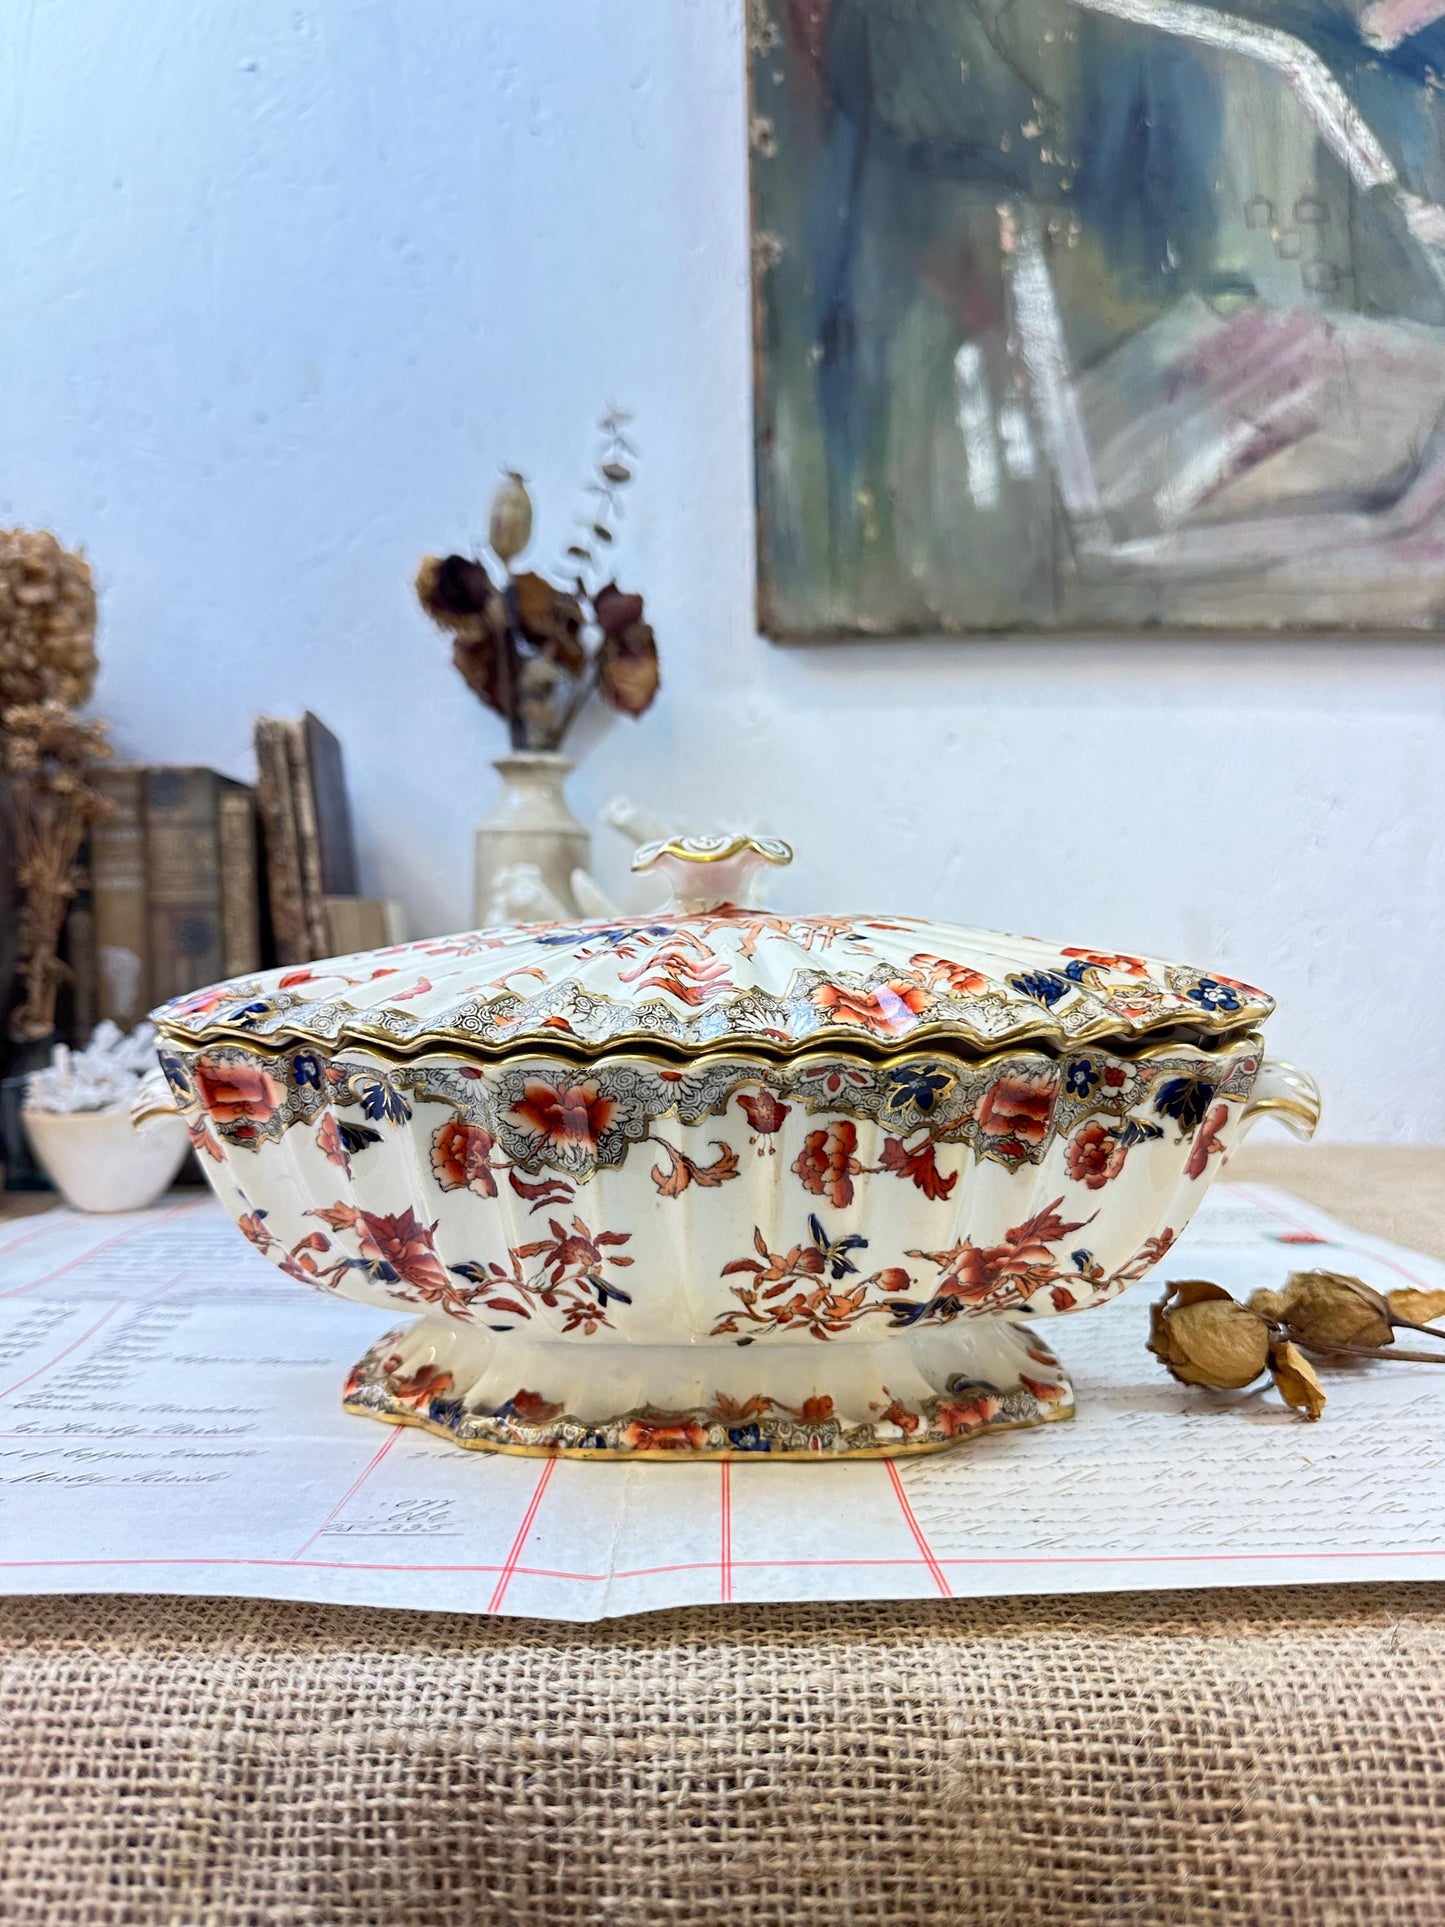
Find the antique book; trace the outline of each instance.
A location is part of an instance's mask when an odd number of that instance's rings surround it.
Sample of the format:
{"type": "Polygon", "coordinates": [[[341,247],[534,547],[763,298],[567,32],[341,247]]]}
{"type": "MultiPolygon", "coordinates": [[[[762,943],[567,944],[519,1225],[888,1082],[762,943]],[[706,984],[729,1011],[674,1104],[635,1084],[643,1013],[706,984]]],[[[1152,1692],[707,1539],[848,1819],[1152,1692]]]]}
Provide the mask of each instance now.
{"type": "Polygon", "coordinates": [[[241,971],[255,968],[259,960],[253,857],[249,866],[240,862],[240,876],[226,882],[222,832],[222,799],[239,790],[250,808],[247,787],[205,768],[160,768],[146,771],[146,832],[153,999],[159,1003],[228,976],[228,956],[241,956],[241,971]]]}
{"type": "Polygon", "coordinates": [[[222,974],[226,977],[246,975],[261,968],[260,917],[256,813],[253,793],[247,786],[222,779],[218,796],[218,837],[221,896],[222,974]]]}
{"type": "Polygon", "coordinates": [[[302,885],[302,904],[309,961],[327,955],[328,939],[324,902],[320,834],[304,727],[301,722],[288,722],[282,725],[284,730],[302,885]]]}
{"type": "Polygon", "coordinates": [[[143,1019],[153,1000],[149,993],[149,940],[146,865],[144,770],[101,766],[95,773],[95,784],[112,806],[90,829],[90,866],[97,973],[97,1014],[128,1030],[143,1019]]]}
{"type": "Polygon", "coordinates": [[[316,825],[322,892],[325,897],[356,897],[359,888],[350,807],[344,772],[341,747],[337,737],[309,710],[301,721],[316,825]]]}
{"type": "Polygon", "coordinates": [[[400,906],[393,901],[353,896],[327,896],[324,901],[328,928],[328,956],[344,956],[387,946],[405,941],[400,906]]]}
{"type": "Polygon", "coordinates": [[[277,962],[284,964],[302,964],[312,958],[304,909],[300,853],[293,806],[286,722],[263,716],[256,721],[254,736],[258,773],[257,796],[264,842],[266,885],[277,962]]]}

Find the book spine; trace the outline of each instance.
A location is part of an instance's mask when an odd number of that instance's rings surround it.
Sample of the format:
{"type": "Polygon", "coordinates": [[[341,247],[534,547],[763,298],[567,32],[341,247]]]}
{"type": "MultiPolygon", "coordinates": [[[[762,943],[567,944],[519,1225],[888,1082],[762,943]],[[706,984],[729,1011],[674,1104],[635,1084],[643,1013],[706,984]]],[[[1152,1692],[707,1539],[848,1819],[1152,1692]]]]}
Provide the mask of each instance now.
{"type": "Polygon", "coordinates": [[[285,739],[285,725],[275,719],[261,718],[256,723],[255,748],[258,767],[258,799],[263,833],[267,892],[277,962],[284,965],[302,963],[310,959],[302,906],[302,888],[285,739]]]}
{"type": "Polygon", "coordinates": [[[83,851],[78,863],[76,886],[67,911],[64,933],[64,958],[70,975],[65,986],[63,1022],[59,1026],[61,1033],[73,1047],[83,1048],[89,1040],[98,1020],[98,985],[92,884],[88,852],[83,851]]]}
{"type": "Polygon", "coordinates": [[[261,966],[256,825],[253,792],[244,785],[228,781],[220,785],[218,804],[218,826],[222,952],[222,975],[228,978],[253,974],[261,966]]]}
{"type": "Polygon", "coordinates": [[[324,958],[330,953],[325,911],[319,832],[303,725],[285,724],[285,738],[302,882],[302,902],[309,961],[324,958]]]}
{"type": "Polygon", "coordinates": [[[95,782],[112,807],[93,824],[90,834],[93,923],[97,966],[97,1017],[110,1020],[127,1031],[140,1021],[151,1006],[143,774],[139,769],[100,769],[95,782]]]}
{"type": "Polygon", "coordinates": [[[159,1004],[210,984],[223,976],[217,776],[209,770],[159,768],[146,773],[146,825],[153,995],[159,1004]]]}

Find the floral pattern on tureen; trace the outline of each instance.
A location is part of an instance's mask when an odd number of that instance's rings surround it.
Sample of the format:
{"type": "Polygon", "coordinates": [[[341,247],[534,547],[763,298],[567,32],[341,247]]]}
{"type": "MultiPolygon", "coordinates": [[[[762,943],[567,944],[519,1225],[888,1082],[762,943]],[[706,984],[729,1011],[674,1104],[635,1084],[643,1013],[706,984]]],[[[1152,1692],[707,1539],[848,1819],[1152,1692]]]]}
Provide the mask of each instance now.
{"type": "MultiPolygon", "coordinates": [[[[702,891],[684,874],[680,908],[637,918],[518,926],[417,942],[301,968],[282,969],[178,999],[157,1014],[170,1032],[337,1044],[377,1042],[400,1048],[464,1043],[492,1052],[544,1041],[592,1051],[643,1043],[689,1053],[726,1043],[784,1053],[842,1041],[884,1048],[942,1037],[990,1050],[1027,1040],[1063,1045],[1167,1031],[1200,1036],[1245,1034],[1270,1015],[1272,999],[1237,979],[1131,954],[1072,947],[905,917],[796,916],[764,911],[702,891]]],[[[748,864],[783,862],[787,847],[767,838],[677,840],[638,851],[639,867],[704,868],[709,881],[746,886],[748,864]]]]}
{"type": "Polygon", "coordinates": [[[647,845],[636,861],[672,877],[674,905],[636,918],[472,932],[220,985],[162,1010],[161,1066],[209,1178],[248,1241],[289,1276],[320,1291],[421,1315],[374,1345],[347,1382],[347,1407],[491,1449],[607,1455],[837,1455],[931,1451],[980,1432],[1067,1417],[1073,1396],[1035,1321],[1090,1308],[1139,1279],[1168,1252],[1235,1142],[1269,1109],[1308,1131],[1319,1102],[1307,1078],[1265,1061],[1257,1028],[1271,1000],[1233,979],[1123,953],[1057,946],[899,917],[788,916],[751,907],[749,873],[790,853],[771,838],[723,837],[647,845]]]}

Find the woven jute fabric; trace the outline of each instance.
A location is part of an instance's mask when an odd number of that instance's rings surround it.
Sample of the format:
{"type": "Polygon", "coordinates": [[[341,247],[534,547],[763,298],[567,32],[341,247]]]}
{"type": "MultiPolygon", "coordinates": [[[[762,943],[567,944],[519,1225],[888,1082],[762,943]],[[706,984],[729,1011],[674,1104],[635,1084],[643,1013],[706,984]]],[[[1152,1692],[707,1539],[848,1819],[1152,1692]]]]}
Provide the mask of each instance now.
{"type": "Polygon", "coordinates": [[[1445,1921],[1445,1586],[1263,1592],[669,1613],[587,1628],[225,1601],[25,1600],[6,1607],[2,1918],[57,1927],[109,1924],[457,1927],[474,1923],[848,1923],[853,1927],[1260,1922],[1276,1927],[1361,1927],[1445,1921]]]}
{"type": "MultiPolygon", "coordinates": [[[[1445,1586],[1396,1585],[994,1601],[697,1609],[584,1627],[255,1602],[81,1597],[0,1601],[0,1921],[48,1927],[558,1927],[597,1922],[626,1927],[915,1927],[1219,1927],[1445,1927],[1445,1586]]],[[[1442,1249],[1442,1154],[1410,1153],[1395,1166],[1335,1159],[1257,1171],[1378,1232],[1442,1249]]]]}

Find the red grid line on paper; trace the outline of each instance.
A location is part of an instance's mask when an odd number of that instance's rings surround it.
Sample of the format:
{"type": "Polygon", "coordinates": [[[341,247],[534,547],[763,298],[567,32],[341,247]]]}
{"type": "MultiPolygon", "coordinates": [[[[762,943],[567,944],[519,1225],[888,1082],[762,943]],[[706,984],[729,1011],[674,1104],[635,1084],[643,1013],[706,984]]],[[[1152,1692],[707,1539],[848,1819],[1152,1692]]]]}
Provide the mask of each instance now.
{"type": "MultiPolygon", "coordinates": [[[[1235,1183],[1232,1188],[1246,1197],[1259,1208],[1296,1230],[1309,1232],[1318,1238],[1325,1236],[1267,1196],[1261,1196],[1255,1186],[1245,1183],[1235,1183]]],[[[1397,1261],[1379,1252],[1367,1249],[1347,1239],[1328,1239],[1338,1248],[1386,1266],[1418,1288],[1428,1289],[1420,1278],[1397,1261]]]]}
{"type": "Polygon", "coordinates": [[[296,1563],[325,1532],[355,1496],[401,1438],[401,1428],[393,1428],[386,1439],[353,1483],[331,1509],[321,1523],[297,1551],[290,1563],[296,1563]]]}
{"type": "Polygon", "coordinates": [[[499,1577],[497,1585],[486,1608],[488,1615],[497,1613],[513,1576],[517,1571],[521,1553],[536,1517],[549,1482],[559,1462],[554,1456],[545,1462],[528,1506],[499,1577]]]}
{"type": "Polygon", "coordinates": [[[190,1201],[173,1207],[156,1217],[145,1216],[125,1227],[98,1245],[91,1247],[39,1278],[0,1293],[0,1300],[22,1295],[51,1283],[118,1244],[144,1231],[153,1230],[177,1217],[194,1211],[211,1202],[210,1196],[204,1199],[190,1201]]]}
{"type": "Polygon", "coordinates": [[[730,1603],[733,1598],[731,1496],[731,1464],[724,1460],[720,1466],[720,1518],[721,1552],[719,1565],[720,1575],[720,1598],[723,1603],[730,1603]]]}
{"type": "Polygon", "coordinates": [[[0,1259],[11,1253],[60,1228],[62,1224],[78,1222],[78,1213],[65,1213],[58,1223],[52,1214],[46,1213],[36,1225],[0,1245],[0,1259]]]}
{"type": "Polygon", "coordinates": [[[920,1550],[942,1597],[952,1597],[952,1590],[945,1574],[913,1512],[896,1465],[892,1459],[885,1459],[883,1463],[909,1530],[920,1550]]]}

